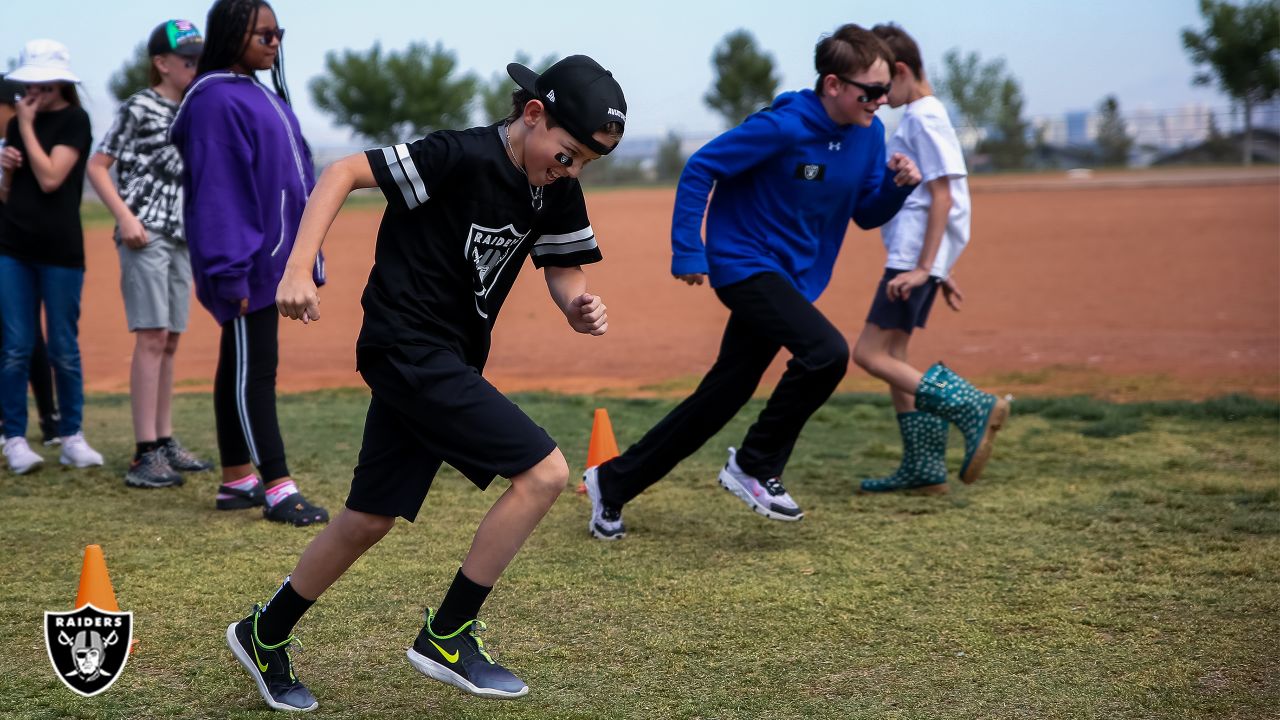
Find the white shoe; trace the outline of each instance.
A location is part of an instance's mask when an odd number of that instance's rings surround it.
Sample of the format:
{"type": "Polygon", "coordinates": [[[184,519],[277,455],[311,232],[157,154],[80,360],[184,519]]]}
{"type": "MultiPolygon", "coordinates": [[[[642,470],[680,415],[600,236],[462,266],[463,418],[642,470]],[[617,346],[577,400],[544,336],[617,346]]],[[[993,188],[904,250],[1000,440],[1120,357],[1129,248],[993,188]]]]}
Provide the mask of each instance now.
{"type": "Polygon", "coordinates": [[[591,467],[586,470],[583,477],[583,481],[592,506],[592,516],[589,522],[589,531],[592,536],[598,539],[608,541],[622,539],[626,534],[621,515],[621,510],[605,505],[601,497],[597,467],[591,467]]]}
{"type": "Polygon", "coordinates": [[[11,437],[4,440],[3,453],[7,459],[10,468],[15,474],[22,475],[37,469],[43,462],[43,458],[32,450],[24,437],[11,437]]]}
{"type": "Polygon", "coordinates": [[[104,457],[87,444],[81,431],[72,435],[62,437],[62,448],[60,460],[61,464],[73,466],[77,468],[84,468],[104,465],[104,457]]]}
{"type": "Polygon", "coordinates": [[[772,478],[762,481],[742,471],[736,462],[736,449],[731,447],[728,450],[728,460],[719,474],[719,484],[735,495],[756,512],[768,518],[783,521],[797,521],[803,519],[803,513],[777,478],[772,478]]]}

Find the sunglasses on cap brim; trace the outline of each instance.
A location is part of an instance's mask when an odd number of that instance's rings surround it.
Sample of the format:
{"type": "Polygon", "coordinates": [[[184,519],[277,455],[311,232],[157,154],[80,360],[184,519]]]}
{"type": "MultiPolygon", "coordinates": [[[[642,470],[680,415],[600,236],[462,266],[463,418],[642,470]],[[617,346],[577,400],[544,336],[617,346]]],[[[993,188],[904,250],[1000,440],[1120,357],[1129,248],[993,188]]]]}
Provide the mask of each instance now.
{"type": "Polygon", "coordinates": [[[858,102],[873,102],[888,95],[890,91],[892,83],[880,84],[865,84],[837,75],[834,76],[845,84],[853,85],[864,92],[857,98],[858,102]]]}

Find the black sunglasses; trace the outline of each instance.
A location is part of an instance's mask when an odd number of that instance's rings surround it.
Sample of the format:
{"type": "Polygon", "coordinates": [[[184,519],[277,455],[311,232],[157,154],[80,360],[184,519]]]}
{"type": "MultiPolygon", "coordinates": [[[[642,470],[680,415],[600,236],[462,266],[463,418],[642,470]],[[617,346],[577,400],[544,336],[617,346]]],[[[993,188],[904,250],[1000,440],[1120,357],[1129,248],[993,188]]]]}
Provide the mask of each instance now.
{"type": "Polygon", "coordinates": [[[875,101],[888,95],[890,91],[892,83],[888,83],[883,85],[877,84],[865,84],[843,77],[839,75],[835,75],[841,82],[855,86],[865,93],[857,98],[858,102],[866,103],[875,101]]]}
{"type": "Polygon", "coordinates": [[[281,28],[273,30],[269,30],[256,31],[251,34],[257,38],[260,44],[267,46],[271,44],[273,38],[281,42],[283,41],[285,34],[285,29],[281,28]]]}

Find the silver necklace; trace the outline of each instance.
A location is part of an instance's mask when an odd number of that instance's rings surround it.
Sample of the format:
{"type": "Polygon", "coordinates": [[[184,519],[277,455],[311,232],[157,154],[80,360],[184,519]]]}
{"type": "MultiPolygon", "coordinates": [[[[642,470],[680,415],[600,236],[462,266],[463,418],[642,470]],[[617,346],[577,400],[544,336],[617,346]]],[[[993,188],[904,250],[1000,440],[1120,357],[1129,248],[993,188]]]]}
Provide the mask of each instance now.
{"type": "MultiPolygon", "coordinates": [[[[509,123],[503,125],[503,143],[508,156],[518,170],[527,178],[527,174],[523,166],[520,164],[515,155],[509,139],[509,123]]],[[[543,202],[543,188],[540,186],[536,187],[530,183],[527,183],[530,192],[532,208],[536,211],[541,211],[543,202]]]]}

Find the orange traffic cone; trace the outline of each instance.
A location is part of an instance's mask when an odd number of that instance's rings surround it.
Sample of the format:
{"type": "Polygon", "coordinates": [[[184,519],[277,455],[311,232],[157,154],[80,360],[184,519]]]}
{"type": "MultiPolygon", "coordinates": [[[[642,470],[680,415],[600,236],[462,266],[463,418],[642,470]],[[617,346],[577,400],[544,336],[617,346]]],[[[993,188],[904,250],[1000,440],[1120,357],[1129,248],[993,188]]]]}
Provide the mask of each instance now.
{"type": "MultiPolygon", "coordinates": [[[[606,408],[597,408],[594,412],[593,424],[586,464],[587,468],[594,467],[620,455],[608,414],[606,408]]],[[[577,492],[581,494],[586,492],[585,484],[580,482],[577,492]]]]}
{"type": "Polygon", "coordinates": [[[102,549],[99,545],[94,544],[86,546],[75,609],[91,604],[103,611],[120,612],[109,577],[102,549]]]}
{"type": "MultiPolygon", "coordinates": [[[[90,603],[101,611],[120,612],[108,573],[102,548],[96,544],[86,546],[75,606],[76,610],[90,603]]],[[[131,654],[135,651],[139,640],[134,637],[129,650],[131,654]]]]}

